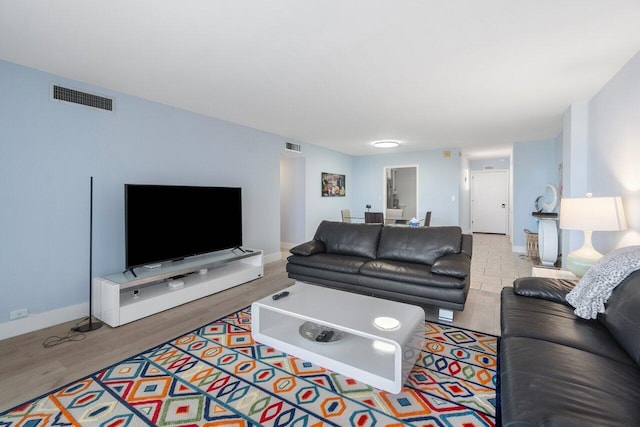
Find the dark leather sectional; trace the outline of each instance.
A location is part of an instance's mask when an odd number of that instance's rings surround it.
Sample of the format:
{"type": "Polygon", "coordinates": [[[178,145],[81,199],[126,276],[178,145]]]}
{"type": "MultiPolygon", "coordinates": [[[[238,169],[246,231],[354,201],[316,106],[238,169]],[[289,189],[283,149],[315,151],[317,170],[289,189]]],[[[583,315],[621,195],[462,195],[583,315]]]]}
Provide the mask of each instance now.
{"type": "Polygon", "coordinates": [[[470,267],[472,251],[472,236],[462,234],[460,227],[406,227],[323,221],[318,227],[313,240],[292,248],[286,268],[290,278],[334,288],[422,306],[431,305],[452,310],[463,310],[470,286],[470,267]]]}
{"type": "Polygon", "coordinates": [[[501,295],[501,312],[500,377],[502,422],[504,426],[640,426],[640,271],[636,271],[615,288],[606,306],[606,311],[595,320],[584,320],[575,316],[572,307],[565,302],[565,296],[577,282],[544,278],[521,278],[516,280],[513,287],[504,288],[501,295]]]}

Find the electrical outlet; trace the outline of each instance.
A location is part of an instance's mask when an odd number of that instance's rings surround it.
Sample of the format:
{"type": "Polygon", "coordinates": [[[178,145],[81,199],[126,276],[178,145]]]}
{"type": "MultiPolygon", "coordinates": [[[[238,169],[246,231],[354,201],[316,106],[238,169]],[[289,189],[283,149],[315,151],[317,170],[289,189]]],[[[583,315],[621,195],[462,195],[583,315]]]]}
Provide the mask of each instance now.
{"type": "Polygon", "coordinates": [[[13,320],[21,318],[26,317],[29,315],[28,310],[27,308],[24,308],[16,310],[10,312],[10,320],[13,320]]]}

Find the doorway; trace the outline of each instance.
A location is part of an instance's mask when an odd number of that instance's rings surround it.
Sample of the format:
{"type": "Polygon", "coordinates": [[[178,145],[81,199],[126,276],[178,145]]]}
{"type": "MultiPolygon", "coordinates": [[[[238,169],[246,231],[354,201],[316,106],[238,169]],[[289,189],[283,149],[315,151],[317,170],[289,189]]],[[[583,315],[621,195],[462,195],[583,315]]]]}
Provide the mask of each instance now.
{"type": "Polygon", "coordinates": [[[287,250],[300,243],[305,241],[305,184],[306,166],[304,157],[289,155],[282,155],[280,161],[280,238],[282,250],[287,250]]]}
{"type": "Polygon", "coordinates": [[[401,210],[401,217],[407,219],[418,218],[418,165],[408,165],[406,166],[389,166],[384,168],[383,203],[385,210],[385,218],[387,217],[386,212],[387,209],[394,209],[401,210]]]}
{"type": "Polygon", "coordinates": [[[507,234],[508,228],[509,196],[509,170],[487,170],[485,171],[473,171],[471,179],[471,224],[473,232],[500,234],[507,234]]]}

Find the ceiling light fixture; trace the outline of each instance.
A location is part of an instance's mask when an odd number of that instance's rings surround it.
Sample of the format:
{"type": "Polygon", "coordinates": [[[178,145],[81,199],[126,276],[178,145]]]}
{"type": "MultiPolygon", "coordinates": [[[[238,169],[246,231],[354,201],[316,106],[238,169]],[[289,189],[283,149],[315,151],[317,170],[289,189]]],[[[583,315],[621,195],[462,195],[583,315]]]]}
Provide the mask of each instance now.
{"type": "Polygon", "coordinates": [[[400,142],[395,140],[382,140],[378,141],[373,141],[372,145],[377,148],[394,148],[400,145],[400,142]]]}

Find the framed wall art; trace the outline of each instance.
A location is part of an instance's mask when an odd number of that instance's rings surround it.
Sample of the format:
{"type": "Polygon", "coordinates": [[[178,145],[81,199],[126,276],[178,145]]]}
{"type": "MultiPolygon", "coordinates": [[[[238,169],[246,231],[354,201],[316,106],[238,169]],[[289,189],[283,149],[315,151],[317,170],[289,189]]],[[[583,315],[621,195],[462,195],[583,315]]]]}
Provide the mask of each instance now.
{"type": "Polygon", "coordinates": [[[341,197],[345,196],[345,175],[339,174],[322,172],[321,177],[321,191],[322,197],[341,197]]]}

